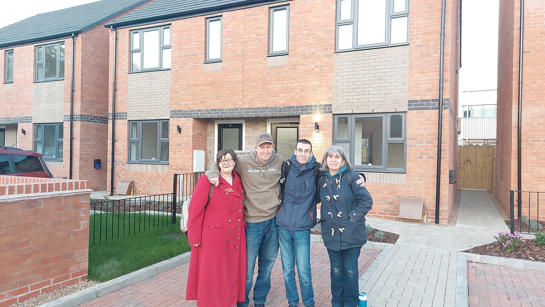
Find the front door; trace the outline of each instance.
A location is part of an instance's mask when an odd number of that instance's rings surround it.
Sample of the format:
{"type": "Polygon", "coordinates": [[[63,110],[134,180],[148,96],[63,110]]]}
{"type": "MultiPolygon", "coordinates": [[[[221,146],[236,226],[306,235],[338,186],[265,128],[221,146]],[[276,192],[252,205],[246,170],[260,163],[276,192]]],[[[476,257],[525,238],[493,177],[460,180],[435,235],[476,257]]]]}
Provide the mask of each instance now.
{"type": "Polygon", "coordinates": [[[295,123],[271,123],[271,134],[275,143],[276,152],[282,155],[287,159],[291,158],[291,157],[294,152],[299,135],[299,123],[293,122],[295,123]]]}

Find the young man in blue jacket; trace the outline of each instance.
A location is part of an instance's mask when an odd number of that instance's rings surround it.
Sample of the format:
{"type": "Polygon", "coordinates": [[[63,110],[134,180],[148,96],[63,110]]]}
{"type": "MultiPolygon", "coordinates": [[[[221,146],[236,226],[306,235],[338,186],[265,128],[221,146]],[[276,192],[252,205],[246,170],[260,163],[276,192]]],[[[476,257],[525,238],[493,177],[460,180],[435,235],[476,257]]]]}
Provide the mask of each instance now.
{"type": "MultiPolygon", "coordinates": [[[[289,306],[297,306],[299,301],[294,269],[297,265],[302,301],[305,307],[315,307],[314,294],[312,284],[310,258],[310,230],[317,224],[316,211],[316,185],[320,171],[320,165],[313,155],[311,142],[305,139],[297,140],[296,148],[292,157],[283,164],[281,183],[283,192],[280,207],[276,219],[280,251],[287,298],[289,306]]],[[[365,187],[365,180],[362,175],[356,182],[365,187]]]]}
{"type": "Polygon", "coordinates": [[[297,306],[299,301],[294,271],[296,264],[298,273],[303,305],[309,307],[315,306],[314,295],[312,284],[310,260],[310,229],[316,225],[316,179],[319,169],[319,165],[313,155],[311,142],[305,139],[297,140],[295,151],[290,160],[286,161],[282,168],[284,181],[283,198],[276,219],[281,258],[287,298],[289,306],[297,306]]]}

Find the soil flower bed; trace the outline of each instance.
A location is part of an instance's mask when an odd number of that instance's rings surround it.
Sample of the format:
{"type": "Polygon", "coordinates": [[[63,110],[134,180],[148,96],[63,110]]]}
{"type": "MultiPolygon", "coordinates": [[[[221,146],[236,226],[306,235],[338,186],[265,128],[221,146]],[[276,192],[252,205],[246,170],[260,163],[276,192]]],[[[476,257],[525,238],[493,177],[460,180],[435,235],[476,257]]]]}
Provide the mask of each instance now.
{"type": "Polygon", "coordinates": [[[475,247],[464,251],[464,252],[485,255],[503,257],[523,259],[527,260],[536,261],[540,261],[545,262],[545,245],[537,245],[536,240],[526,240],[525,244],[521,247],[513,251],[505,250],[500,242],[495,242],[488,244],[480,246],[475,247]]]}

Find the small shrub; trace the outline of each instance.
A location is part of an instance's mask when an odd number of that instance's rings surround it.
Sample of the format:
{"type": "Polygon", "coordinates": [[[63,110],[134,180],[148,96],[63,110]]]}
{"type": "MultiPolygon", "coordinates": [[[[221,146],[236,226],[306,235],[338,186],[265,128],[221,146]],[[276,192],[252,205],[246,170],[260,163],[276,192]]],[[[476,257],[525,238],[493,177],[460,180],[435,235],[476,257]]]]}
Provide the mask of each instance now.
{"type": "Polygon", "coordinates": [[[385,235],[383,231],[382,231],[379,230],[374,233],[374,238],[378,240],[383,240],[385,237],[385,235]]]}
{"type": "Polygon", "coordinates": [[[545,232],[538,232],[540,233],[536,233],[535,237],[535,241],[537,245],[545,245],[545,232]]]}
{"type": "Polygon", "coordinates": [[[366,229],[367,233],[371,233],[371,232],[375,231],[375,228],[371,227],[370,225],[366,225],[366,229]]]}
{"type": "Polygon", "coordinates": [[[501,245],[502,249],[507,251],[512,252],[519,249],[521,247],[526,243],[526,241],[521,235],[517,233],[513,234],[506,232],[500,232],[499,231],[498,236],[495,237],[497,240],[501,245]]]}

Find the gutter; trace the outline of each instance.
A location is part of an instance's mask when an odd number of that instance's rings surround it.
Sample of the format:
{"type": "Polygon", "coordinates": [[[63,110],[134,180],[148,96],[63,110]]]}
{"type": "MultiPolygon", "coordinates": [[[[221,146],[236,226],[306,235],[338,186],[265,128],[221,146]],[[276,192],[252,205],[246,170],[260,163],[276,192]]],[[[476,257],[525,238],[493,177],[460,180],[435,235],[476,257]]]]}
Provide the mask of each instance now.
{"type": "Polygon", "coordinates": [[[518,82],[518,104],[517,131],[517,180],[518,202],[518,218],[521,219],[521,198],[522,182],[521,184],[522,176],[521,162],[522,156],[521,142],[522,136],[522,100],[523,78],[523,67],[524,35],[524,0],[520,0],[520,25],[519,58],[519,62],[518,67],[519,71],[518,82]]]}
{"type": "Polygon", "coordinates": [[[110,196],[114,196],[114,173],[115,141],[115,122],[116,118],[115,113],[116,91],[116,71],[117,49],[117,30],[112,25],[111,29],[114,33],[113,52],[113,70],[112,93],[112,107],[111,111],[112,115],[112,124],[111,147],[111,168],[110,173],[111,171],[110,180],[110,196]]]}
{"type": "Polygon", "coordinates": [[[69,149],[69,179],[73,179],[73,127],[74,119],[73,121],[74,109],[74,83],[75,75],[74,77],[75,69],[75,41],[76,33],[72,33],[71,37],[72,39],[72,55],[71,80],[70,103],[70,116],[69,149]]]}
{"type": "Polygon", "coordinates": [[[440,61],[439,84],[439,97],[438,120],[438,135],[437,158],[436,181],[436,195],[435,218],[435,224],[439,224],[440,202],[440,193],[441,175],[442,143],[443,110],[444,104],[443,94],[444,66],[444,51],[445,29],[446,0],[442,0],[441,21],[440,48],[440,61]]]}

